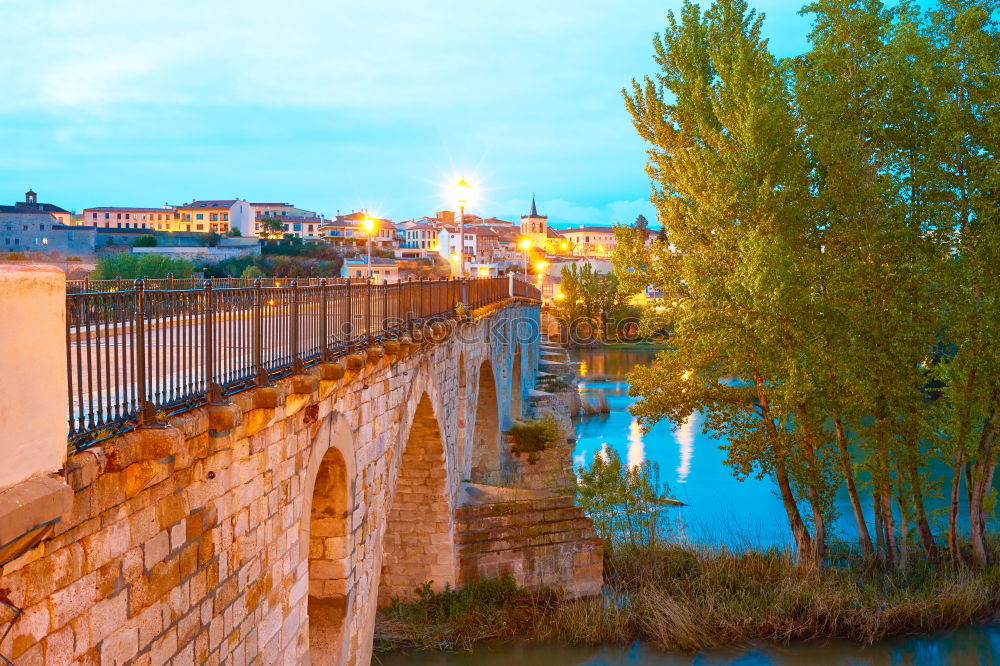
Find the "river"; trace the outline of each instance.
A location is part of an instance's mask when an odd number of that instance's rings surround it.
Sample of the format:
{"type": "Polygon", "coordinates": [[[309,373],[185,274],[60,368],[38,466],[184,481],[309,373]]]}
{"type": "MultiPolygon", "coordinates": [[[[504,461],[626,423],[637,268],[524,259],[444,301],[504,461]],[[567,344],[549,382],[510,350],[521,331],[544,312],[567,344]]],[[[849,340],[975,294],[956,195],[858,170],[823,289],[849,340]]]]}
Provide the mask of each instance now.
{"type": "MultiPolygon", "coordinates": [[[[676,431],[667,423],[658,424],[645,434],[627,410],[636,400],[628,396],[627,372],[637,364],[650,365],[656,352],[651,349],[589,349],[570,352],[578,365],[581,394],[603,393],[609,403],[611,414],[576,418],[575,465],[588,464],[602,447],[614,447],[624,462],[637,463],[647,460],[658,462],[661,480],[670,486],[671,495],[688,505],[674,510],[677,537],[700,543],[724,543],[731,546],[752,547],[789,546],[790,534],[774,484],[766,479],[737,480],[724,464],[725,454],[718,441],[702,433],[702,418],[697,414],[676,431]]],[[[1000,625],[973,627],[920,637],[902,638],[863,648],[845,641],[779,646],[759,645],[687,655],[658,653],[639,647],[574,648],[543,645],[504,645],[478,648],[472,653],[393,654],[379,657],[384,666],[496,666],[512,664],[531,666],[631,666],[696,664],[701,665],[731,664],[742,666],[790,666],[826,664],[893,665],[952,664],[956,666],[974,665],[1000,663],[1000,625]]],[[[841,516],[834,528],[844,536],[853,538],[855,531],[846,495],[839,499],[841,516]]]]}

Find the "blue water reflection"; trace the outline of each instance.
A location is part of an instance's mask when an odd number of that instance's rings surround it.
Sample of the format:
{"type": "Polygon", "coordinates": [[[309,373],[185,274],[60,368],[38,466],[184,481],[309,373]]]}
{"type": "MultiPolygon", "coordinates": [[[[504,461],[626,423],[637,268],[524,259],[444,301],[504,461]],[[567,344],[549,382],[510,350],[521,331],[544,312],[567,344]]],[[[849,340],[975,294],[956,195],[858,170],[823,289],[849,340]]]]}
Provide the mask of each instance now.
{"type": "Polygon", "coordinates": [[[516,664],[526,666],[807,666],[834,665],[873,666],[992,666],[1000,653],[1000,627],[989,626],[968,628],[925,637],[893,640],[865,647],[845,642],[831,642],[800,644],[786,647],[757,645],[736,649],[708,651],[695,654],[674,654],[659,652],[637,645],[629,647],[571,647],[548,645],[504,645],[480,647],[471,653],[398,653],[380,657],[372,663],[387,666],[503,666],[516,664]]]}

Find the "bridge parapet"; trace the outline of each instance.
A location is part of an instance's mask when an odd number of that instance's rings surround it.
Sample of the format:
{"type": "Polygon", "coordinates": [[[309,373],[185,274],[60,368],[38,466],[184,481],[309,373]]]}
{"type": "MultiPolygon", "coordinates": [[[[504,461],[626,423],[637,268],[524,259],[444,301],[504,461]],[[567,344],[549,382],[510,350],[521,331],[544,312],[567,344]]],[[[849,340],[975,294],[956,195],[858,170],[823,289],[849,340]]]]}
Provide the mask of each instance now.
{"type": "Polygon", "coordinates": [[[66,298],[66,357],[68,364],[68,430],[71,443],[79,449],[135,427],[155,426],[169,416],[205,404],[218,404],[226,396],[252,388],[363,348],[412,336],[426,325],[454,318],[461,311],[501,304],[516,296],[538,300],[537,288],[513,277],[405,281],[378,284],[350,279],[329,283],[322,279],[299,285],[297,280],[263,282],[259,279],[251,286],[230,284],[220,290],[208,279],[201,288],[148,290],[143,280],[136,280],[131,290],[109,287],[104,292],[68,294],[66,298]]]}

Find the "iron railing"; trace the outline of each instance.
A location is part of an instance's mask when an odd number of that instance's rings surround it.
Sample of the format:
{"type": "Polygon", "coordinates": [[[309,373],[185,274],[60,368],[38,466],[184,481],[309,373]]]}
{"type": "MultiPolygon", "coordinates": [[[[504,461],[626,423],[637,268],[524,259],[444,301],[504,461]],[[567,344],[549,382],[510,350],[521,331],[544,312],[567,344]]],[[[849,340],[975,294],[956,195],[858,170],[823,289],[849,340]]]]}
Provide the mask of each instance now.
{"type": "Polygon", "coordinates": [[[149,289],[150,280],[135,280],[127,290],[67,294],[66,336],[69,444],[79,448],[133,427],[158,423],[163,418],[222,398],[369,345],[409,334],[416,326],[453,316],[460,302],[474,309],[503,301],[512,296],[540,300],[539,289],[516,278],[498,277],[461,280],[411,280],[379,284],[349,279],[332,283],[321,280],[305,285],[296,280],[282,280],[281,286],[269,286],[260,278],[249,287],[218,288],[214,280],[207,280],[198,288],[166,290],[149,289]]]}
{"type": "MultiPolygon", "coordinates": [[[[94,280],[86,278],[81,280],[66,280],[66,288],[67,294],[130,291],[135,288],[135,279],[122,279],[94,280]]],[[[176,278],[169,276],[165,278],[144,278],[145,291],[160,290],[199,289],[205,280],[197,278],[176,278]]],[[[214,289],[227,288],[253,287],[257,278],[213,278],[214,289]]],[[[297,278],[298,286],[318,286],[322,281],[327,284],[344,282],[347,278],[297,278]]],[[[258,278],[264,287],[274,287],[289,286],[293,278],[258,278]]]]}

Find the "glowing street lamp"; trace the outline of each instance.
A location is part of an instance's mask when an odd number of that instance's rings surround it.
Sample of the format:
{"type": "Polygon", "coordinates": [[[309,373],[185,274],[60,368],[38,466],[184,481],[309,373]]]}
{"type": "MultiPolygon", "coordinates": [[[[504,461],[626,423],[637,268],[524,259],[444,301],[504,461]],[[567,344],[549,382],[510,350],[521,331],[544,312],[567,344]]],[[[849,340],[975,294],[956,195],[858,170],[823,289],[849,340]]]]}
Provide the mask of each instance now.
{"type": "Polygon", "coordinates": [[[459,252],[460,256],[459,267],[459,277],[463,278],[465,273],[464,266],[464,241],[465,223],[464,212],[465,206],[470,200],[472,192],[472,187],[463,177],[454,187],[454,199],[459,204],[460,214],[460,235],[459,252]]]}
{"type": "Polygon", "coordinates": [[[524,276],[526,282],[528,278],[528,271],[527,267],[528,257],[528,252],[531,246],[531,241],[527,238],[523,238],[520,242],[520,246],[523,252],[523,256],[524,276]]]}
{"type": "Polygon", "coordinates": [[[362,225],[366,233],[367,239],[367,274],[369,281],[372,277],[371,252],[372,238],[375,226],[375,220],[366,214],[362,221],[362,225]]]}

